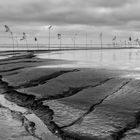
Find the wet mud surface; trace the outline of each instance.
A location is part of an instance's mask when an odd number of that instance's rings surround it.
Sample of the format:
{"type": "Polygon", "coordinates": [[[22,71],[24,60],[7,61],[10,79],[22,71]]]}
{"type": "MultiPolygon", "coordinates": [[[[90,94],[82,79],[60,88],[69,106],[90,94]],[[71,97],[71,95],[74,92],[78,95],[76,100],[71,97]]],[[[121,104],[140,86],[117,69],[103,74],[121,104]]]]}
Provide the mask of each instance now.
{"type": "MultiPolygon", "coordinates": [[[[139,103],[140,99],[139,90],[140,81],[130,78],[124,78],[120,72],[109,72],[104,70],[72,69],[38,69],[37,67],[40,65],[44,65],[44,60],[38,59],[31,55],[32,56],[18,57],[14,57],[0,62],[0,92],[7,100],[27,109],[29,114],[32,113],[36,115],[44,124],[49,130],[52,134],[58,137],[58,139],[69,140],[121,140],[133,137],[135,131],[136,140],[139,136],[139,133],[138,133],[140,121],[140,114],[139,103]]],[[[19,116],[19,119],[24,126],[27,132],[35,138],[40,139],[34,131],[35,124],[26,118],[24,114],[19,112],[12,112],[15,116],[19,116]]]]}

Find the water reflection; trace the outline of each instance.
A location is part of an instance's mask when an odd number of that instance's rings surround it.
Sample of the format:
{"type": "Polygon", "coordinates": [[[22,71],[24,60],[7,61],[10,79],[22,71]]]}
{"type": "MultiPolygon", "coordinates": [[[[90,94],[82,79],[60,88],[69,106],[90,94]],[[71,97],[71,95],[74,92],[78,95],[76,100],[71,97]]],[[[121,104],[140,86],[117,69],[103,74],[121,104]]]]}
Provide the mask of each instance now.
{"type": "Polygon", "coordinates": [[[129,52],[129,59],[128,57],[129,61],[130,62],[131,62],[132,56],[132,52],[129,52]]]}
{"type": "MultiPolygon", "coordinates": [[[[108,49],[104,50],[82,50],[66,51],[56,52],[52,52],[48,55],[47,53],[43,54],[41,54],[37,57],[43,58],[58,59],[71,60],[76,62],[77,63],[68,64],[64,65],[64,64],[60,67],[98,67],[109,68],[126,69],[132,69],[139,68],[140,66],[140,61],[139,63],[140,57],[140,51],[137,49],[108,49]]],[[[61,65],[56,65],[56,67],[59,67],[61,65]]]]}
{"type": "Polygon", "coordinates": [[[99,55],[100,59],[100,62],[104,61],[103,60],[103,53],[101,49],[100,52],[100,57],[99,55]]]}
{"type": "Polygon", "coordinates": [[[113,53],[113,61],[116,61],[116,54],[114,50],[113,53]]]}

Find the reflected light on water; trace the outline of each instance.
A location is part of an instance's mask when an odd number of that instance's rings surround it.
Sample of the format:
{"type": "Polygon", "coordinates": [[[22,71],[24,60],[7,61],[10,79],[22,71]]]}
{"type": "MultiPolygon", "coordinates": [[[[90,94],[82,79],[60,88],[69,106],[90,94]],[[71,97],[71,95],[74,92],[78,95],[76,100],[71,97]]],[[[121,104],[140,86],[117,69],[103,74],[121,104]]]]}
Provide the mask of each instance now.
{"type": "Polygon", "coordinates": [[[38,55],[39,58],[48,59],[55,59],[66,60],[75,61],[75,63],[65,64],[59,64],[55,65],[45,66],[43,67],[49,67],[53,68],[58,67],[68,67],[66,68],[73,67],[96,68],[98,67],[103,68],[119,69],[126,70],[124,69],[139,70],[140,68],[140,51],[137,49],[107,49],[105,50],[79,50],[69,51],[53,52],[49,53],[41,54],[38,55]]]}
{"type": "Polygon", "coordinates": [[[140,74],[130,74],[122,76],[124,78],[129,78],[133,79],[140,80],[140,74]]]}

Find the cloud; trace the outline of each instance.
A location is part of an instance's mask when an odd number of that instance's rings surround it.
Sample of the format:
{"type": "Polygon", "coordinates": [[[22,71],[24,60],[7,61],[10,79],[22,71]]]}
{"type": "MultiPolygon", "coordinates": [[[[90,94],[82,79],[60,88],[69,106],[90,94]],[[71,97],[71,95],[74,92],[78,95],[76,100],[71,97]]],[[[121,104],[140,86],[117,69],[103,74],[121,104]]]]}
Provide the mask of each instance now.
{"type": "MultiPolygon", "coordinates": [[[[30,21],[37,22],[44,22],[53,23],[60,24],[58,23],[75,24],[93,24],[99,22],[100,25],[104,21],[109,24],[107,21],[110,17],[114,19],[116,18],[111,17],[111,15],[115,9],[116,8],[118,8],[118,11],[123,9],[123,6],[128,5],[126,4],[132,3],[132,0],[85,0],[56,0],[27,0],[15,0],[11,2],[12,1],[5,0],[5,2],[2,2],[2,0],[0,2],[0,20],[11,22],[32,22],[30,21]],[[106,12],[109,8],[110,10],[110,15],[107,15],[106,12]],[[101,9],[104,9],[104,12],[100,12],[101,9]],[[88,10],[91,9],[90,11],[88,10]]],[[[112,22],[111,18],[109,22],[112,22]]],[[[116,15],[117,17],[117,14],[113,14],[116,15]]]]}
{"type": "Polygon", "coordinates": [[[88,29],[92,27],[99,28],[97,29],[103,28],[115,30],[138,30],[140,21],[140,15],[139,17],[140,9],[140,4],[139,0],[16,0],[12,1],[6,0],[0,0],[0,22],[4,24],[10,24],[14,26],[20,26],[26,28],[26,26],[30,26],[31,27],[35,29],[33,30],[39,30],[40,26],[50,25],[51,24],[57,26],[59,26],[76,27],[72,25],[77,25],[85,27],[88,29]],[[38,29],[37,27],[38,24],[38,29]]]}

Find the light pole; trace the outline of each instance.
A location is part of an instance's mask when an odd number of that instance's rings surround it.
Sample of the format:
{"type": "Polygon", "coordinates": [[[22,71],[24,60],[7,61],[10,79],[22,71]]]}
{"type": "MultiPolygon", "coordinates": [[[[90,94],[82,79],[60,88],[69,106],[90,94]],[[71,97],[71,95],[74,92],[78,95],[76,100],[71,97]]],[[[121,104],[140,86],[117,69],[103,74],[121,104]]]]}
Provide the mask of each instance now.
{"type": "Polygon", "coordinates": [[[50,31],[52,27],[53,26],[49,26],[48,30],[49,28],[49,32],[48,43],[48,48],[50,51],[50,39],[51,39],[50,35],[50,31]]]}

